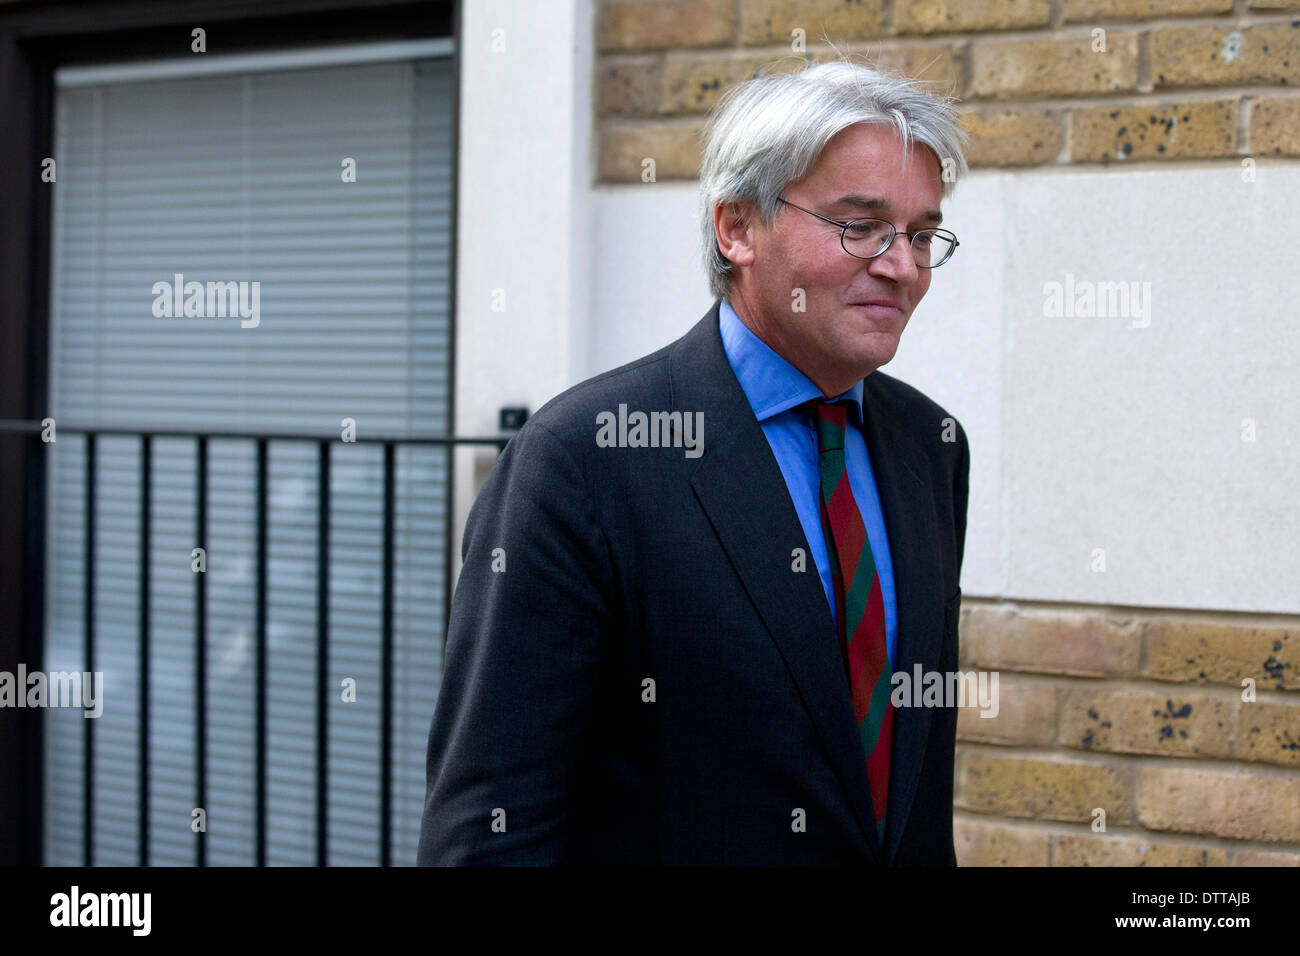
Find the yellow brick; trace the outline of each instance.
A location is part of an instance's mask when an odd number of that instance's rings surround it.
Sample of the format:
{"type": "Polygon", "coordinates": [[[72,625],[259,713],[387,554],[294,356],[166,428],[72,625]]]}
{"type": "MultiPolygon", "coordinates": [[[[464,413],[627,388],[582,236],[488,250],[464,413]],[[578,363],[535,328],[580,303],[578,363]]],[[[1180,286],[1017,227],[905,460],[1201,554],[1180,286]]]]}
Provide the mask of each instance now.
{"type": "Polygon", "coordinates": [[[1300,701],[1294,704],[1259,700],[1251,702],[1243,702],[1239,705],[1236,756],[1244,760],[1265,762],[1292,767],[1300,767],[1300,701]]]}
{"type": "Polygon", "coordinates": [[[978,98],[1003,98],[1039,95],[1082,95],[1135,90],[1138,76],[1138,41],[1135,33],[1112,30],[1107,32],[1105,52],[1093,52],[1093,38],[1088,33],[1059,39],[994,39],[973,41],[971,49],[971,95],[978,98]]]}
{"type": "Polygon", "coordinates": [[[957,818],[954,822],[954,842],[958,865],[963,867],[982,866],[1047,866],[1049,862],[1049,835],[1046,831],[1020,826],[988,823],[957,818]]]}
{"type": "Polygon", "coordinates": [[[666,64],[666,73],[661,111],[667,114],[704,113],[711,109],[727,89],[758,74],[760,70],[770,75],[800,72],[808,64],[804,57],[793,55],[751,54],[728,52],[704,54],[668,54],[666,64]]]}
{"type": "MultiPolygon", "coordinates": [[[[804,56],[811,64],[839,61],[845,57],[860,65],[919,83],[934,92],[949,94],[957,92],[960,81],[961,45],[923,40],[837,44],[836,49],[823,44],[814,45],[810,44],[804,56]]],[[[768,53],[765,58],[772,62],[785,62],[784,56],[768,53]]]]}
{"type": "Polygon", "coordinates": [[[1057,709],[1062,689],[1049,681],[1017,679],[999,675],[996,717],[983,717],[978,707],[963,707],[958,710],[958,739],[978,742],[1046,746],[1056,742],[1057,709]]]}
{"type": "Polygon", "coordinates": [[[1237,126],[1237,100],[1214,100],[1145,106],[1080,108],[1072,111],[1071,160],[1078,162],[1097,162],[1198,157],[1231,156],[1235,154],[1237,126]]]}
{"type": "Polygon", "coordinates": [[[1096,676],[1132,676],[1138,671],[1140,647],[1138,624],[1128,619],[1114,619],[1102,613],[1043,611],[1024,611],[1006,608],[972,606],[962,625],[961,656],[962,668],[1096,676]]]}
{"type": "Polygon", "coordinates": [[[777,44],[791,48],[795,29],[801,29],[803,41],[808,46],[827,38],[838,46],[843,41],[861,40],[881,36],[884,32],[883,0],[739,0],[740,43],[748,45],[762,45],[777,44]]]}
{"type": "Polygon", "coordinates": [[[1231,13],[1234,0],[1063,0],[1063,14],[1066,22],[1091,21],[1102,19],[1143,19],[1179,15],[1231,13]]]}
{"type": "Polygon", "coordinates": [[[970,165],[1005,166],[1033,165],[1054,162],[1058,156],[1064,139],[1060,112],[1055,110],[1032,108],[1007,108],[998,110],[967,111],[961,123],[972,139],[966,151],[966,159],[970,165]]]}
{"type": "Polygon", "coordinates": [[[664,70],[663,58],[657,57],[647,57],[634,60],[613,61],[607,58],[600,61],[598,76],[598,110],[603,115],[615,114],[624,115],[651,115],[658,111],[663,100],[664,70]]]}
{"type": "Polygon", "coordinates": [[[1090,866],[1129,867],[1219,867],[1228,865],[1228,853],[1224,849],[1206,848],[1108,835],[1103,833],[1075,834],[1056,834],[1054,865],[1079,867],[1090,866]]]}
{"type": "Polygon", "coordinates": [[[1300,867],[1300,850],[1293,852],[1282,852],[1251,850],[1239,850],[1234,853],[1233,866],[1271,867],[1284,866],[1300,867]]]}
{"type": "Polygon", "coordinates": [[[1148,622],[1144,636],[1146,651],[1145,676],[1163,681],[1229,684],[1240,690],[1242,679],[1253,678],[1257,687],[1283,690],[1300,688],[1300,633],[1277,628],[1240,626],[1175,619],[1148,622]]]}
{"type": "Polygon", "coordinates": [[[632,126],[604,127],[600,133],[599,175],[604,182],[643,182],[643,162],[647,159],[654,159],[654,177],[656,182],[675,179],[693,179],[698,177],[701,143],[698,124],[646,124],[632,126]]]}
{"type": "Polygon", "coordinates": [[[1300,96],[1263,98],[1250,103],[1249,136],[1249,149],[1253,155],[1275,155],[1300,156],[1300,96]]]}
{"type": "Polygon", "coordinates": [[[1264,84],[1295,84],[1300,81],[1300,26],[1291,25],[1247,26],[1224,24],[1219,26],[1168,26],[1155,29],[1150,38],[1151,75],[1156,88],[1187,86],[1264,84]]]}
{"type": "MultiPolygon", "coordinates": [[[[659,111],[665,114],[704,113],[711,109],[729,88],[762,72],[769,75],[797,73],[811,65],[840,60],[840,54],[825,46],[810,48],[806,55],[765,52],[722,51],[706,53],[669,53],[666,58],[659,111]]],[[[957,48],[947,44],[913,43],[843,49],[856,63],[918,82],[928,90],[941,96],[957,93],[960,73],[957,48]]]]}
{"type": "Polygon", "coordinates": [[[1061,713],[1060,743],[1064,746],[1108,752],[1156,754],[1171,756],[1229,757],[1235,698],[1202,694],[1159,694],[1139,691],[1080,688],[1070,692],[1061,713]]]}
{"type": "Polygon", "coordinates": [[[1285,777],[1206,770],[1181,770],[1162,767],[1146,767],[1140,771],[1137,797],[1139,821],[1147,829],[1207,834],[1232,839],[1300,843],[1300,775],[1285,777]]]}
{"type": "Polygon", "coordinates": [[[734,28],[734,0],[607,0],[600,8],[597,32],[599,50],[604,51],[647,50],[725,45],[733,42],[734,28]]]}
{"type": "Polygon", "coordinates": [[[960,53],[958,47],[947,44],[921,43],[905,43],[870,47],[867,52],[872,66],[879,71],[921,82],[927,89],[938,94],[951,95],[958,93],[960,84],[960,53]]]}
{"type": "Polygon", "coordinates": [[[1120,825],[1129,822],[1131,797],[1128,772],[1111,765],[1052,757],[1027,757],[984,752],[962,752],[957,761],[957,795],[954,805],[966,810],[1003,816],[1091,823],[1095,808],[1104,809],[1108,825],[1120,825]]]}
{"type": "Polygon", "coordinates": [[[1050,21],[1051,7],[1050,0],[896,0],[894,18],[899,33],[923,33],[990,30],[1039,27],[1047,26],[1050,21]]]}

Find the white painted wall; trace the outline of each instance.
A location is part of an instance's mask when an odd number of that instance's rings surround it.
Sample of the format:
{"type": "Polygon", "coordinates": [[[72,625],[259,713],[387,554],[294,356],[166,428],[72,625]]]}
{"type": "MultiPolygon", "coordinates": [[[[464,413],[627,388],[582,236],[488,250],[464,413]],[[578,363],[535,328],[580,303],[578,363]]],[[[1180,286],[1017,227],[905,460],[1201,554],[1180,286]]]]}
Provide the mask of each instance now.
{"type": "MultiPolygon", "coordinates": [[[[464,435],[496,435],[500,407],[523,404],[534,411],[557,393],[586,376],[590,317],[591,165],[594,8],[592,0],[474,0],[463,4],[457,259],[455,432],[464,435]],[[494,311],[494,302],[504,299],[505,311],[494,311]]],[[[469,507],[496,454],[495,449],[464,448],[455,452],[452,567],[458,571],[460,542],[469,507]]]]}
{"type": "MultiPolygon", "coordinates": [[[[1254,182],[1245,182],[1237,160],[1128,169],[1084,167],[974,173],[946,203],[945,220],[963,240],[957,256],[937,274],[886,371],[917,386],[961,419],[972,444],[971,500],[962,587],[967,595],[1086,603],[1293,613],[1300,610],[1300,321],[1295,243],[1300,221],[1300,164],[1262,162],[1254,182]],[[1045,315],[1045,283],[1068,281],[1152,283],[1149,325],[1136,316],[1056,317],[1045,315]],[[1254,421],[1255,441],[1242,441],[1246,420],[1254,421]],[[1105,553],[1105,571],[1094,570],[1097,548],[1105,553]]],[[[533,5],[491,0],[466,5],[459,270],[457,427],[462,433],[492,431],[501,404],[540,405],[568,385],[654,350],[685,332],[711,305],[699,256],[694,182],[596,186],[591,146],[592,4],[579,0],[533,5]],[[493,221],[529,220],[533,255],[506,257],[493,221]],[[490,30],[509,23],[506,55],[490,53],[490,30]],[[507,289],[509,312],[493,314],[489,297],[496,286],[507,289]],[[555,50],[576,51],[562,70],[555,50]]],[[[456,530],[492,455],[458,467],[456,530]]]]}
{"type": "MultiPolygon", "coordinates": [[[[887,372],[918,387],[959,417],[972,444],[971,498],[962,586],[967,595],[1089,603],[1280,612],[1300,611],[1300,325],[1297,236],[1300,213],[1300,165],[1260,163],[1255,182],[1243,182],[1238,161],[1129,170],[1083,168],[974,173],[946,203],[945,218],[963,242],[915,312],[887,372]],[[1047,317],[1044,284],[1065,281],[1151,282],[1149,326],[1139,317],[1047,317]],[[1242,441],[1244,420],[1255,420],[1256,441],[1242,441]],[[1095,548],[1105,553],[1105,572],[1093,571],[1095,548]]],[[[697,252],[695,184],[640,184],[596,189],[597,248],[604,250],[595,284],[594,327],[591,372],[614,366],[673,339],[710,305],[697,252]],[[636,223],[631,241],[615,242],[618,223],[636,223]]]]}

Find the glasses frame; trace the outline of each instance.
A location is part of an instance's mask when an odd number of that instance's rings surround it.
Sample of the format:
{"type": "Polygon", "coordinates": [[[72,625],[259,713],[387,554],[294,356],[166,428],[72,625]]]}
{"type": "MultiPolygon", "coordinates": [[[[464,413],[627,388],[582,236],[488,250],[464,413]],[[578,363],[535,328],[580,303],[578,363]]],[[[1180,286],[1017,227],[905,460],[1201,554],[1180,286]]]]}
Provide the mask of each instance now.
{"type": "Polygon", "coordinates": [[[932,233],[950,240],[952,245],[945,257],[937,263],[928,266],[917,263],[917,268],[931,270],[942,266],[951,259],[960,243],[954,233],[949,230],[936,227],[928,227],[910,232],[899,232],[890,221],[871,217],[860,217],[843,222],[823,216],[778,196],[777,200],[826,222],[841,227],[841,246],[847,254],[861,260],[868,261],[884,254],[891,247],[894,240],[898,235],[907,235],[914,263],[916,248],[913,244],[915,236],[920,233],[932,233]],[[890,231],[888,238],[876,254],[869,256],[860,256],[847,249],[846,238],[848,227],[858,222],[879,222],[887,226],[890,231]]]}

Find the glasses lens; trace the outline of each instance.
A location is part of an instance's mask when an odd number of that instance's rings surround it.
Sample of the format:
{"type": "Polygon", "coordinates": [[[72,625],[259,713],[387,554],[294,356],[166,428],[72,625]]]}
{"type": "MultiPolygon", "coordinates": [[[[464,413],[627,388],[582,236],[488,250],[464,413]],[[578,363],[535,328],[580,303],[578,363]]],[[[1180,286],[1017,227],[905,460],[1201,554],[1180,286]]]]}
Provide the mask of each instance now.
{"type": "Polygon", "coordinates": [[[852,255],[862,258],[871,258],[881,253],[887,241],[891,238],[892,228],[888,222],[875,219],[857,219],[848,223],[843,234],[843,243],[846,250],[852,255]]]}
{"type": "Polygon", "coordinates": [[[955,247],[954,238],[951,234],[936,230],[920,230],[912,237],[912,247],[915,260],[918,266],[932,268],[942,265],[951,255],[955,247]]]}
{"type": "MultiPolygon", "coordinates": [[[[894,228],[887,221],[875,219],[858,219],[848,222],[843,233],[843,246],[850,254],[863,259],[871,259],[882,254],[895,236],[894,228]]],[[[924,229],[916,232],[911,239],[911,247],[916,264],[923,268],[934,268],[945,263],[951,256],[956,246],[955,236],[946,230],[924,229]]]]}

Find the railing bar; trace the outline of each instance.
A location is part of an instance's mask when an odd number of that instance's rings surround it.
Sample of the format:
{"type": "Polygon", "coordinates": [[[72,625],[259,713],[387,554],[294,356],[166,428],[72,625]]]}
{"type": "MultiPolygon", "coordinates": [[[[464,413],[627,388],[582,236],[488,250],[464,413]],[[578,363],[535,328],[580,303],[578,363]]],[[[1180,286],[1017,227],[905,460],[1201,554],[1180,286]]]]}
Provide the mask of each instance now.
{"type": "Polygon", "coordinates": [[[380,867],[389,865],[391,854],[391,838],[393,811],[391,804],[393,797],[393,558],[394,464],[396,449],[392,441],[383,445],[383,614],[381,640],[380,703],[381,708],[380,755],[380,867]]]}
{"type": "Polygon", "coordinates": [[[256,486],[257,528],[256,637],[256,867],[266,866],[266,760],[267,728],[266,724],[267,684],[266,680],[267,636],[267,582],[268,573],[267,508],[268,440],[264,437],[257,440],[257,469],[256,486]]]}
{"type": "Polygon", "coordinates": [[[391,808],[392,695],[393,618],[395,445],[390,441],[384,445],[383,486],[383,580],[382,613],[381,716],[381,797],[379,805],[380,817],[380,866],[390,866],[391,850],[391,808]]]}
{"type": "Polygon", "coordinates": [[[329,584],[330,562],[329,542],[330,528],[330,441],[320,441],[318,448],[318,492],[317,659],[316,663],[318,684],[316,719],[317,734],[316,745],[317,770],[316,783],[316,856],[317,866],[327,866],[328,762],[328,706],[332,696],[329,679],[329,584]]]}
{"type": "MultiPolygon", "coordinates": [[[[275,440],[312,442],[328,441],[341,442],[341,436],[290,432],[267,432],[251,436],[246,432],[236,432],[143,428],[103,428],[95,426],[82,426],[58,424],[59,433],[138,437],[146,435],[156,438],[189,438],[204,437],[210,439],[246,441],[251,437],[275,440]]],[[[357,435],[353,441],[358,444],[381,444],[392,443],[418,445],[502,445],[512,437],[514,433],[504,433],[493,436],[471,436],[437,435],[431,436],[357,435]]],[[[13,419],[0,419],[0,432],[39,433],[44,428],[39,422],[13,419]]]]}
{"type": "MultiPolygon", "coordinates": [[[[206,749],[207,713],[206,690],[207,621],[206,616],[207,579],[204,571],[196,574],[195,647],[196,728],[196,808],[203,809],[205,820],[204,829],[197,833],[197,865],[201,868],[206,866],[206,749]]],[[[201,436],[197,438],[196,459],[196,546],[203,549],[205,568],[207,556],[207,495],[208,473],[208,438],[201,436]]]]}
{"type": "Polygon", "coordinates": [[[450,606],[453,595],[452,576],[449,571],[454,565],[456,554],[454,543],[452,515],[454,511],[455,482],[451,476],[455,475],[456,450],[449,446],[443,453],[446,478],[445,495],[443,501],[443,552],[444,568],[448,571],[442,575],[442,611],[440,631],[440,649],[443,661],[445,660],[447,639],[450,628],[450,606]]]}
{"type": "Polygon", "coordinates": [[[139,831],[139,867],[149,866],[149,756],[150,728],[149,720],[150,684],[150,602],[152,438],[145,434],[141,439],[140,463],[139,620],[139,721],[138,725],[139,773],[138,827],[139,831]]]}
{"type": "MultiPolygon", "coordinates": [[[[94,610],[96,491],[97,456],[96,452],[97,436],[92,430],[86,433],[85,515],[83,563],[84,588],[83,627],[85,638],[86,669],[92,676],[95,672],[95,617],[94,610]]],[[[93,866],[94,815],[93,811],[94,771],[94,728],[96,720],[83,720],[85,743],[83,790],[83,866],[93,866]]]]}

